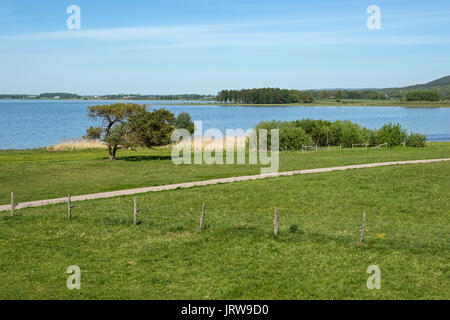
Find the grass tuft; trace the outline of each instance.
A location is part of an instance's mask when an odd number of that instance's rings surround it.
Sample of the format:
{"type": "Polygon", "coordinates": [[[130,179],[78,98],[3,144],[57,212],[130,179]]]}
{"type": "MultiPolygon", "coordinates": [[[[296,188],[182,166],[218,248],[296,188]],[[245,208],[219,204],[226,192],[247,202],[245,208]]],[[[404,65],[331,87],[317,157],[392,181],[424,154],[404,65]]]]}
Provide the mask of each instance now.
{"type": "Polygon", "coordinates": [[[78,140],[73,139],[65,141],[62,141],[55,145],[49,146],[46,149],[50,151],[68,151],[79,150],[100,149],[107,149],[107,145],[104,142],[97,140],[78,139],[78,140]]]}

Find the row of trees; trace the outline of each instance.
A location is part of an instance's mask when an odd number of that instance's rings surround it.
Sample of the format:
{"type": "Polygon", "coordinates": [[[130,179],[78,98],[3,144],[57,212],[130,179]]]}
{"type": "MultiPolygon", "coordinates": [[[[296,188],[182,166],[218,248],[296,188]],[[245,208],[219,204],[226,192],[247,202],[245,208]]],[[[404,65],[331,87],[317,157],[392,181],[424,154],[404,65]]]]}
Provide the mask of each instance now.
{"type": "Polygon", "coordinates": [[[314,94],[310,91],[304,91],[273,88],[262,88],[258,89],[254,88],[255,89],[229,90],[223,90],[219,92],[216,98],[218,102],[253,104],[274,104],[297,103],[310,103],[314,102],[314,94]]]}
{"type": "Polygon", "coordinates": [[[389,146],[396,146],[405,143],[409,146],[416,147],[425,147],[426,137],[420,134],[412,133],[408,135],[406,130],[399,124],[395,124],[389,123],[384,125],[379,129],[368,129],[350,121],[336,121],[332,122],[323,120],[303,119],[294,121],[267,121],[259,123],[255,128],[258,133],[258,129],[267,129],[269,134],[271,129],[279,129],[279,136],[280,150],[299,150],[304,146],[316,145],[321,147],[341,145],[345,147],[350,147],[354,144],[366,144],[374,146],[387,142],[389,146]]]}
{"type": "Polygon", "coordinates": [[[382,100],[386,99],[386,94],[382,92],[374,90],[332,90],[310,91],[304,91],[273,88],[263,88],[255,89],[227,90],[223,90],[219,92],[216,98],[218,102],[253,104],[275,104],[298,103],[311,103],[318,99],[359,99],[382,100]]]}
{"type": "Polygon", "coordinates": [[[385,93],[379,91],[373,90],[321,90],[319,91],[314,91],[313,93],[316,99],[359,99],[380,100],[384,100],[387,98],[385,93]]]}
{"type": "Polygon", "coordinates": [[[381,89],[379,90],[329,90],[313,91],[314,97],[317,99],[352,99],[375,100],[380,100],[395,99],[411,101],[439,101],[441,98],[437,91],[433,90],[411,90],[381,89]]]}
{"type": "Polygon", "coordinates": [[[389,89],[390,90],[334,90],[304,91],[273,88],[262,88],[258,89],[254,89],[228,90],[223,90],[218,93],[216,100],[220,102],[231,103],[256,104],[277,104],[300,103],[311,103],[316,100],[333,99],[339,100],[344,99],[375,100],[397,99],[411,101],[439,101],[441,97],[435,90],[419,90],[405,91],[389,89]]]}
{"type": "Polygon", "coordinates": [[[70,93],[58,92],[60,93],[42,93],[36,98],[51,98],[58,97],[61,99],[77,99],[82,97],[78,95],[70,93]]]}
{"type": "Polygon", "coordinates": [[[406,100],[409,101],[437,101],[441,100],[439,95],[436,91],[432,90],[414,90],[416,91],[411,91],[406,94],[406,100]]]}
{"type": "Polygon", "coordinates": [[[150,111],[146,111],[146,106],[132,103],[114,103],[116,104],[89,106],[88,109],[88,117],[102,121],[99,127],[90,127],[83,138],[88,139],[99,139],[103,141],[107,144],[109,153],[109,159],[114,161],[118,149],[123,148],[150,147],[160,146],[169,144],[171,135],[175,128],[185,129],[192,133],[194,130],[194,124],[189,114],[185,113],[181,113],[176,117],[169,111],[163,108],[150,111]]]}
{"type": "Polygon", "coordinates": [[[126,99],[139,100],[202,100],[206,101],[214,99],[214,96],[209,95],[191,94],[187,94],[165,95],[147,95],[135,94],[129,93],[131,94],[126,94],[106,95],[102,96],[103,99],[116,100],[126,99]]]}

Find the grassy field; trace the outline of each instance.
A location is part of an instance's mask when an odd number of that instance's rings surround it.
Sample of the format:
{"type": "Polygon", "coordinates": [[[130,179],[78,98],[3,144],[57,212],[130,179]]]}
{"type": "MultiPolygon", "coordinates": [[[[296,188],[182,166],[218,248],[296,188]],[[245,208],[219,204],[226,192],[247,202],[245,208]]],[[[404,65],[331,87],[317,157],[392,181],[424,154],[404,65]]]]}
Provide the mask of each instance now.
{"type": "MultiPolygon", "coordinates": [[[[66,219],[66,204],[20,210],[14,218],[3,212],[0,216],[0,299],[52,298],[85,299],[293,299],[450,299],[449,240],[450,200],[450,163],[441,163],[387,167],[278,178],[140,195],[137,200],[141,209],[138,226],[132,226],[132,196],[76,203],[71,222],[66,219]],[[69,265],[81,266],[81,291],[66,289],[66,270],[69,265]],[[366,289],[367,266],[377,264],[381,270],[381,290],[366,289]],[[367,212],[366,241],[364,246],[356,246],[363,211],[367,212]],[[277,240],[272,234],[273,211],[276,206],[280,209],[280,234],[277,240]],[[206,231],[197,232],[202,202],[207,202],[206,231]],[[296,232],[289,232],[293,225],[300,227],[296,232]],[[386,235],[379,239],[376,233],[386,235]]],[[[379,152],[348,151],[351,157],[345,158],[345,152],[335,161],[368,160],[400,157],[411,158],[448,155],[447,150],[426,149],[422,150],[394,150],[379,152]]],[[[77,155],[59,154],[61,168],[83,168],[83,161],[107,165],[96,152],[77,155]]],[[[307,155],[312,162],[285,162],[283,166],[321,166],[332,162],[325,152],[307,155]]],[[[53,155],[34,151],[27,156],[40,159],[37,165],[45,169],[53,155]]],[[[7,156],[2,154],[2,168],[7,156]]],[[[25,160],[21,165],[31,170],[25,160]]],[[[114,165],[121,166],[124,161],[117,161],[114,165]]]]}
{"type": "MultiPolygon", "coordinates": [[[[36,150],[12,151],[0,151],[0,204],[6,204],[10,202],[10,192],[15,192],[16,202],[20,202],[75,195],[132,188],[202,180],[260,173],[260,168],[256,165],[185,165],[177,166],[172,163],[169,149],[162,149],[130,151],[119,151],[118,160],[112,162],[107,160],[107,152],[103,150],[71,151],[49,151],[42,149],[36,150]]],[[[425,148],[353,149],[324,151],[303,153],[299,152],[280,152],[280,171],[326,167],[344,165],[388,161],[426,159],[450,157],[450,143],[435,143],[425,148]]]]}

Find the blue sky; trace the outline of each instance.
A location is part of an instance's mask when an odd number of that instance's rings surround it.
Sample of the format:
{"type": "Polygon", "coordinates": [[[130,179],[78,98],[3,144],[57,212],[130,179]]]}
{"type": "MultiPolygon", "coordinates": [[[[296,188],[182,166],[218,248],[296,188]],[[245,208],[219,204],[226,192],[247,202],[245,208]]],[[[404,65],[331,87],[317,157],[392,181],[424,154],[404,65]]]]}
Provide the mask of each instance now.
{"type": "Polygon", "coordinates": [[[76,0],[64,1],[0,0],[0,93],[72,92],[82,94],[128,93],[155,94],[195,93],[214,94],[219,90],[260,87],[276,87],[298,89],[390,87],[422,83],[450,74],[450,0],[425,1],[409,0],[313,0],[309,1],[221,0],[162,0],[136,1],[76,0]],[[81,30],[67,30],[67,7],[74,4],[81,8],[81,30]],[[381,10],[381,30],[368,30],[366,8],[371,5],[378,5],[381,10]]]}

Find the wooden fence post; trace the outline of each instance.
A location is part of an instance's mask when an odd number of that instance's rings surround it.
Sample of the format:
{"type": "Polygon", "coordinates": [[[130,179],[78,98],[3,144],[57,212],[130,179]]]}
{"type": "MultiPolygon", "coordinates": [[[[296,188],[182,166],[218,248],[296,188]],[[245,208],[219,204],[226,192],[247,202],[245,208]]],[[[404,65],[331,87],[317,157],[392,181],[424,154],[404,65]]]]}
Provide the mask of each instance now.
{"type": "Polygon", "coordinates": [[[362,244],[364,240],[364,232],[366,221],[366,214],[364,211],[363,215],[363,219],[362,226],[360,228],[360,242],[358,243],[362,244]]]}
{"type": "Polygon", "coordinates": [[[134,225],[137,225],[137,215],[140,210],[140,209],[137,208],[137,201],[135,196],[133,200],[134,200],[134,225]]]}
{"type": "Polygon", "coordinates": [[[274,221],[274,233],[275,237],[277,237],[279,232],[278,217],[278,208],[275,208],[274,221]]]}
{"type": "Polygon", "coordinates": [[[203,230],[204,220],[206,209],[206,203],[203,203],[202,208],[202,212],[200,220],[200,226],[199,230],[201,231],[203,230]]]}
{"type": "Polygon", "coordinates": [[[71,201],[71,197],[72,196],[68,195],[68,219],[71,220],[72,212],[72,208],[75,206],[73,205],[72,205],[71,201]]]}
{"type": "Polygon", "coordinates": [[[14,192],[11,192],[11,216],[14,216],[14,210],[16,206],[17,208],[17,204],[15,204],[14,196],[14,192]]]}

